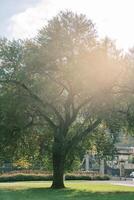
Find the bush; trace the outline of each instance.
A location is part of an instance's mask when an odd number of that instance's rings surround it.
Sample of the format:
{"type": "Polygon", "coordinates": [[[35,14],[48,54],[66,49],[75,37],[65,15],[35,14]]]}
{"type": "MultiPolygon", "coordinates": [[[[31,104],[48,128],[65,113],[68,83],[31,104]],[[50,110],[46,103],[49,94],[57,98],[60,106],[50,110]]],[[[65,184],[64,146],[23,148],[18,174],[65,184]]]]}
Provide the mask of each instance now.
{"type": "MultiPolygon", "coordinates": [[[[23,174],[11,174],[1,175],[0,178],[0,182],[7,182],[24,181],[51,181],[53,177],[51,176],[53,175],[37,174],[25,174],[21,173],[23,174]]],[[[108,180],[111,178],[108,176],[92,176],[86,175],[70,174],[66,174],[65,179],[66,180],[108,180]]]]}
{"type": "Polygon", "coordinates": [[[66,175],[65,178],[65,180],[91,180],[93,179],[89,176],[87,176],[81,175],[82,176],[76,175],[66,175]]]}
{"type": "Polygon", "coordinates": [[[107,175],[103,175],[105,176],[98,176],[92,177],[92,180],[103,180],[101,181],[106,180],[110,180],[110,177],[107,175]]]}
{"type": "Polygon", "coordinates": [[[0,182],[7,182],[22,181],[48,181],[52,180],[52,175],[39,175],[33,174],[35,175],[20,174],[15,174],[17,175],[11,174],[13,175],[4,175],[0,176],[0,182]]]}
{"type": "Polygon", "coordinates": [[[98,176],[100,175],[95,176],[91,176],[87,174],[84,175],[80,174],[68,174],[65,176],[65,180],[110,180],[110,177],[106,175],[104,176],[98,176]]]}

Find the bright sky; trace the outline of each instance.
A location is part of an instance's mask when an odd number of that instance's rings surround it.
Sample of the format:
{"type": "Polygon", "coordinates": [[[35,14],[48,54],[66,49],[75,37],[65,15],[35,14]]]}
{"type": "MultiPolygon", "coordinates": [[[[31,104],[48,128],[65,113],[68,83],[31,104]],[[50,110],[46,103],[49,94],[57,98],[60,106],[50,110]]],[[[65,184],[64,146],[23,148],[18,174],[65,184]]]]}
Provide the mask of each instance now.
{"type": "Polygon", "coordinates": [[[134,0],[0,0],[0,35],[5,36],[11,38],[25,38],[32,37],[36,35],[38,30],[46,23],[48,19],[55,15],[61,10],[69,9],[76,12],[86,14],[88,18],[92,19],[95,24],[100,37],[108,36],[116,41],[118,47],[123,48],[126,50],[134,45],[134,0]]]}

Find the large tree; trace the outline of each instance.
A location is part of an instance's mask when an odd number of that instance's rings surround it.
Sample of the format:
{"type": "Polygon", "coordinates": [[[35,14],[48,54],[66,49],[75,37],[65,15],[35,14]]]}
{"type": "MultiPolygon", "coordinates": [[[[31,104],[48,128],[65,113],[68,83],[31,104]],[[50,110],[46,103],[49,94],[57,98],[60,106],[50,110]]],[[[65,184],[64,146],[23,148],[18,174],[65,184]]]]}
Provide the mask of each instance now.
{"type": "Polygon", "coordinates": [[[52,188],[63,188],[64,186],[63,176],[67,157],[72,153],[79,143],[84,141],[107,117],[112,106],[111,105],[115,98],[112,93],[114,85],[118,78],[121,68],[121,61],[118,57],[118,54],[113,45],[108,39],[98,42],[97,35],[94,24],[83,15],[75,14],[69,11],[61,12],[51,20],[48,23],[39,33],[35,40],[22,42],[20,41],[12,43],[2,39],[0,50],[1,54],[1,84],[5,84],[18,88],[21,99],[20,101],[26,102],[22,113],[26,113],[28,109],[27,120],[31,125],[39,124],[42,128],[48,125],[51,130],[53,147],[53,179],[52,188]]]}

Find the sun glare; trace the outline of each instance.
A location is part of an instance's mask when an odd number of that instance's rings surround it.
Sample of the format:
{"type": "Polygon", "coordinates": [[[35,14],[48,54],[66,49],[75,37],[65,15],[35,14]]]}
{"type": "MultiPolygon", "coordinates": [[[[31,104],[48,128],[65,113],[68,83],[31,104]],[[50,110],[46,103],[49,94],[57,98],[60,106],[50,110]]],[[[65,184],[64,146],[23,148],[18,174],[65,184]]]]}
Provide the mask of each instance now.
{"type": "Polygon", "coordinates": [[[86,14],[88,18],[90,18],[96,25],[98,33],[101,38],[107,36],[114,40],[119,48],[122,48],[126,50],[134,45],[134,29],[133,24],[134,14],[133,10],[134,4],[134,0],[108,0],[110,1],[104,0],[78,0],[80,1],[74,0],[75,1],[69,0],[68,1],[62,0],[43,0],[39,1],[37,5],[29,8],[22,12],[13,15],[10,21],[8,29],[9,29],[11,35],[16,38],[20,38],[32,37],[37,34],[37,32],[46,22],[46,20],[51,18],[61,10],[69,9],[75,12],[86,14]],[[35,24],[30,22],[35,18],[35,24]]]}

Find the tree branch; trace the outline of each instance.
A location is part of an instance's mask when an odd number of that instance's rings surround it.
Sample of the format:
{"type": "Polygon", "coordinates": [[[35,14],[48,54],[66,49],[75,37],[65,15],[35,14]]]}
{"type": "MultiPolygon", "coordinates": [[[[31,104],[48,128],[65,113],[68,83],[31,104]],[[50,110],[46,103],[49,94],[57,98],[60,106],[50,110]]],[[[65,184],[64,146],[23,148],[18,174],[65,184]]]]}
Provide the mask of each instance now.
{"type": "Polygon", "coordinates": [[[69,125],[71,125],[73,123],[77,116],[81,108],[90,102],[93,98],[94,97],[89,97],[91,98],[88,98],[79,105],[76,109],[73,107],[73,114],[71,118],[70,119],[69,125]]]}
{"type": "MultiPolygon", "coordinates": [[[[46,102],[44,103],[42,99],[31,91],[25,84],[20,82],[21,81],[13,80],[0,80],[0,83],[4,83],[8,84],[11,83],[17,85],[27,91],[31,97],[35,100],[40,103],[40,104],[43,108],[47,108],[45,107],[47,106],[55,113],[59,120],[63,122],[63,118],[62,117],[55,107],[50,103],[46,102]]],[[[45,115],[45,119],[50,122],[51,120],[46,116],[45,115]]],[[[52,126],[52,123],[51,124],[52,126]]]]}
{"type": "Polygon", "coordinates": [[[85,130],[80,133],[81,134],[76,133],[74,137],[69,141],[68,142],[67,146],[67,150],[68,152],[70,148],[71,150],[71,148],[76,146],[77,145],[79,141],[81,141],[88,136],[88,134],[92,132],[101,122],[101,119],[97,119],[93,124],[88,126],[85,130]]]}
{"type": "Polygon", "coordinates": [[[48,117],[46,117],[48,116],[43,113],[39,111],[40,115],[45,119],[54,130],[57,129],[58,126],[54,124],[52,120],[48,117]]]}
{"type": "Polygon", "coordinates": [[[51,80],[58,85],[63,87],[63,88],[69,92],[69,90],[67,86],[63,83],[62,82],[55,79],[51,76],[50,75],[49,73],[45,73],[49,78],[51,80]]]}

